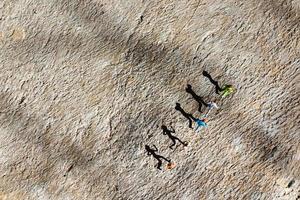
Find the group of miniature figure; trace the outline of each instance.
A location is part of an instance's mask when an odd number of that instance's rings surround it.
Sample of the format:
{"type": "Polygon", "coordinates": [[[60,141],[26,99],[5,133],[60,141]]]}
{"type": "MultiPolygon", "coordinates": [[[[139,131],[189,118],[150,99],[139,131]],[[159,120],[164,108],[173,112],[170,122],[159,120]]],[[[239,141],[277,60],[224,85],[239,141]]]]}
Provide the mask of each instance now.
{"type": "MultiPolygon", "coordinates": [[[[188,119],[189,123],[189,127],[192,128],[192,124],[194,121],[196,125],[195,130],[197,133],[200,127],[208,128],[208,118],[209,114],[213,109],[217,109],[219,108],[217,104],[217,103],[212,101],[207,103],[199,96],[194,92],[191,85],[187,84],[186,91],[187,93],[191,94],[194,99],[198,102],[199,106],[198,110],[201,114],[202,112],[202,105],[203,105],[208,108],[207,109],[206,113],[199,118],[195,118],[192,114],[185,112],[179,103],[176,103],[175,109],[180,112],[184,117],[188,119]]],[[[203,71],[203,76],[204,76],[209,79],[209,80],[215,87],[215,91],[216,93],[221,95],[221,99],[230,96],[235,90],[233,86],[231,85],[225,84],[224,86],[220,87],[217,81],[215,81],[207,71],[203,71]]],[[[147,155],[151,155],[158,160],[158,162],[155,166],[161,171],[162,159],[168,162],[166,166],[167,169],[171,169],[175,167],[175,163],[170,161],[172,159],[168,159],[162,156],[157,154],[158,150],[156,146],[154,145],[154,149],[151,149],[150,146],[146,145],[145,144],[145,148],[147,152],[147,155]]],[[[175,136],[171,134],[176,132],[172,126],[170,131],[165,125],[162,125],[163,135],[167,135],[172,141],[173,142],[171,146],[170,145],[171,150],[176,143],[176,141],[179,141],[183,146],[187,146],[189,144],[186,142],[182,141],[178,138],[175,136]]]]}

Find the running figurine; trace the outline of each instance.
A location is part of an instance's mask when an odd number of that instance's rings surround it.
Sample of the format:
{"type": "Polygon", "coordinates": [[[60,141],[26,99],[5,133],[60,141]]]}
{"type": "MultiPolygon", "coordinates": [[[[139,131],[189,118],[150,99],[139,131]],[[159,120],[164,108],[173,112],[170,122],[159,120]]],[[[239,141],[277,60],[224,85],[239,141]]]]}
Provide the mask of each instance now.
{"type": "Polygon", "coordinates": [[[167,171],[168,170],[172,170],[171,169],[175,168],[176,164],[173,162],[169,162],[166,166],[167,171]]]}
{"type": "Polygon", "coordinates": [[[210,102],[206,104],[208,105],[208,110],[207,113],[203,116],[206,117],[207,117],[210,111],[215,108],[218,109],[219,108],[215,102],[210,102]]]}
{"type": "Polygon", "coordinates": [[[222,98],[224,98],[228,96],[234,92],[234,87],[231,85],[227,85],[223,86],[221,91],[222,93],[222,98]]]}
{"type": "Polygon", "coordinates": [[[208,119],[207,118],[201,119],[197,119],[197,117],[194,121],[196,122],[197,126],[196,125],[195,131],[197,131],[199,127],[204,127],[205,128],[209,127],[207,125],[208,119]]]}

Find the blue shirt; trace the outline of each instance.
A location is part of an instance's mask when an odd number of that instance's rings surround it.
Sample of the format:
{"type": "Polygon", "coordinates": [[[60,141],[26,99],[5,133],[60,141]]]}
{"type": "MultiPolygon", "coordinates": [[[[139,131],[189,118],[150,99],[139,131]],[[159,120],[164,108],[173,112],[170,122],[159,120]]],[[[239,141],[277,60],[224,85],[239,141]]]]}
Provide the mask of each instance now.
{"type": "Polygon", "coordinates": [[[199,127],[204,126],[202,127],[207,127],[207,125],[203,120],[197,119],[195,121],[197,124],[196,131],[199,127]]]}

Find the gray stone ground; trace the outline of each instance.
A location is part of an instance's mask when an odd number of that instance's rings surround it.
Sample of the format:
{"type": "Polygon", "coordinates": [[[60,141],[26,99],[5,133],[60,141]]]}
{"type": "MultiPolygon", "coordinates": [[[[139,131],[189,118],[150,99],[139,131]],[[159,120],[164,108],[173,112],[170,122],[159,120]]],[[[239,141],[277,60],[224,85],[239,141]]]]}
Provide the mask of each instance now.
{"type": "Polygon", "coordinates": [[[163,0],[157,1],[135,0],[118,1],[114,0],[1,0],[0,5],[0,183],[0,199],[53,199],[57,200],[78,199],[123,200],[181,199],[185,200],[210,199],[280,199],[293,200],[300,199],[300,121],[299,112],[300,20],[300,0],[254,0],[244,1],[222,0],[163,0]],[[187,120],[173,108],[178,101],[186,111],[198,117],[197,104],[185,90],[186,83],[191,84],[198,95],[203,96],[205,100],[217,100],[222,109],[211,113],[208,130],[196,134],[193,129],[189,129],[187,120]],[[214,92],[213,86],[202,75],[203,70],[209,71],[221,84],[230,83],[237,87],[237,92],[229,98],[221,100],[214,92]],[[144,144],[157,145],[160,154],[172,159],[177,164],[173,170],[156,170],[155,159],[146,155],[144,144]],[[178,145],[174,150],[168,148],[171,142],[160,130],[161,124],[172,125],[176,131],[176,136],[189,142],[188,148],[178,145]]]}

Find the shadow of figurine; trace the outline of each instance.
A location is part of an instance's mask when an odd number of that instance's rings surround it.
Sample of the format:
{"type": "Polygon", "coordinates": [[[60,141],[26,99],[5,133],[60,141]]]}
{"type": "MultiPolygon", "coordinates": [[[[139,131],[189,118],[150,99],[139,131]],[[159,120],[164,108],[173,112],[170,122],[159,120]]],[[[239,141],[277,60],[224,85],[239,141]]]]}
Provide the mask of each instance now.
{"type": "Polygon", "coordinates": [[[195,118],[191,115],[193,114],[187,113],[184,111],[179,103],[176,103],[175,109],[181,112],[181,113],[184,117],[188,119],[189,123],[189,128],[192,128],[192,123],[194,119],[195,121],[195,118]]]}
{"type": "Polygon", "coordinates": [[[211,83],[215,85],[216,92],[218,95],[220,91],[221,92],[222,98],[226,97],[233,93],[235,90],[234,86],[232,85],[226,84],[221,88],[218,83],[218,81],[215,81],[207,71],[203,71],[203,75],[208,78],[211,83]]]}
{"type": "Polygon", "coordinates": [[[147,152],[148,157],[149,156],[152,155],[154,158],[158,160],[158,162],[155,166],[157,167],[157,169],[161,170],[162,161],[160,160],[162,159],[170,163],[171,161],[171,160],[164,157],[160,155],[159,155],[155,153],[159,151],[158,150],[156,146],[154,145],[152,146],[156,149],[151,149],[150,146],[146,145],[145,144],[145,148],[147,152]]]}
{"type": "Polygon", "coordinates": [[[203,76],[207,77],[211,83],[215,86],[215,91],[218,95],[219,93],[219,92],[223,91],[222,90],[218,83],[218,81],[215,81],[207,71],[203,71],[203,76]]]}
{"type": "Polygon", "coordinates": [[[187,146],[189,144],[186,141],[184,142],[180,140],[180,139],[173,135],[171,134],[174,133],[175,133],[175,131],[173,127],[171,125],[172,130],[170,130],[164,125],[161,126],[161,127],[163,131],[163,135],[167,135],[172,141],[173,142],[171,146],[168,147],[172,149],[173,149],[172,147],[176,145],[176,140],[180,142],[183,146],[187,146]]]}
{"type": "Polygon", "coordinates": [[[203,97],[198,96],[192,89],[192,86],[189,84],[187,84],[186,91],[187,93],[191,94],[193,98],[197,101],[199,105],[198,110],[199,112],[203,112],[201,110],[203,104],[205,107],[208,107],[208,104],[205,102],[204,101],[202,98],[203,97]]]}

